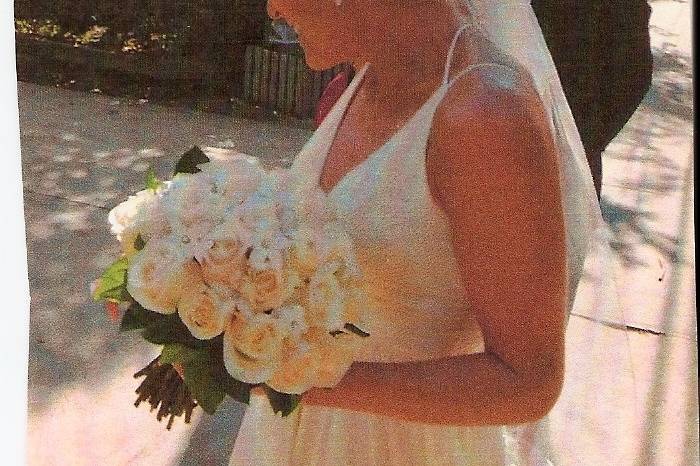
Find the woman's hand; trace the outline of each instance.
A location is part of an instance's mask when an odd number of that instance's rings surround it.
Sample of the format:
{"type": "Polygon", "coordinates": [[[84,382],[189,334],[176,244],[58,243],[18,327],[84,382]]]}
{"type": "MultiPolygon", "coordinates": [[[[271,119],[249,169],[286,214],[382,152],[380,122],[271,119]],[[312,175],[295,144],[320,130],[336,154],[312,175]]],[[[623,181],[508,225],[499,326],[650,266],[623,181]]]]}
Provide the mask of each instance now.
{"type": "Polygon", "coordinates": [[[538,99],[491,84],[488,76],[475,86],[472,82],[456,83],[435,115],[427,161],[429,184],[434,198],[447,215],[452,228],[454,250],[460,266],[472,314],[480,324],[486,347],[485,353],[415,363],[385,364],[357,363],[336,388],[329,390],[313,390],[304,396],[303,402],[375,413],[419,422],[466,425],[512,424],[532,421],[546,415],[558,398],[563,381],[566,292],[566,251],[556,152],[538,99]]]}

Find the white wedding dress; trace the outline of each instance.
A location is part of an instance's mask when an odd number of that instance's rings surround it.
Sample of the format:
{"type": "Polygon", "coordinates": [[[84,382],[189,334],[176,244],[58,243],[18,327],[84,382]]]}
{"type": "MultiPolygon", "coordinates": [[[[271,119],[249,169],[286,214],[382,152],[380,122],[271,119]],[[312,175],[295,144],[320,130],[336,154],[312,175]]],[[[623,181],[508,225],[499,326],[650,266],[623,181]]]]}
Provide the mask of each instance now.
{"type": "MultiPolygon", "coordinates": [[[[480,63],[455,73],[450,70],[451,57],[457,38],[467,26],[457,32],[447,57],[443,83],[409,120],[380,148],[342,178],[328,195],[355,242],[361,265],[382,310],[367,321],[369,346],[359,360],[386,362],[422,360],[483,351],[483,343],[478,325],[468,314],[468,300],[461,283],[450,240],[447,218],[431,197],[426,179],[425,152],[433,115],[452,83],[469,77],[471,71],[483,66],[504,66],[491,63],[480,63]]],[[[229,465],[251,466],[284,465],[496,465],[521,464],[514,434],[506,427],[452,427],[426,425],[345,410],[303,405],[287,419],[275,416],[264,396],[253,396],[242,422],[229,465]]],[[[318,129],[297,157],[292,169],[309,183],[317,184],[326,157],[337,130],[369,66],[364,65],[318,129]]],[[[587,245],[585,236],[568,235],[569,264],[572,290],[576,287],[587,245]]],[[[548,464],[547,445],[536,445],[536,453],[527,452],[533,464],[548,464]]],[[[565,206],[570,224],[581,220],[579,206],[565,206]]],[[[536,437],[532,429],[530,442],[536,437]]]]}

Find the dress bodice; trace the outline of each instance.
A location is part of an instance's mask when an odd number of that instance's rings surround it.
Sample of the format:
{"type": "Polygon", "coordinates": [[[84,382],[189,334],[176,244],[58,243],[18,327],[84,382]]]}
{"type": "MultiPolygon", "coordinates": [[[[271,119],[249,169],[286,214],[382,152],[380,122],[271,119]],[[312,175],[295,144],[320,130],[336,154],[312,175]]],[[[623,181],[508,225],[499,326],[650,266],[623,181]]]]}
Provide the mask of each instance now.
{"type": "MultiPolygon", "coordinates": [[[[451,242],[448,218],[432,198],[427,181],[425,162],[426,147],[434,113],[452,83],[471,69],[492,64],[473,65],[448,82],[449,62],[447,62],[443,83],[403,126],[382,146],[344,176],[329,193],[329,199],[341,221],[355,241],[357,255],[370,293],[377,304],[376,309],[365,316],[364,327],[371,335],[360,359],[383,362],[430,359],[482,350],[483,343],[477,323],[469,314],[468,302],[451,242]]],[[[356,76],[317,131],[296,159],[293,168],[311,183],[318,184],[327,155],[341,121],[369,66],[365,65],[356,76]]]]}

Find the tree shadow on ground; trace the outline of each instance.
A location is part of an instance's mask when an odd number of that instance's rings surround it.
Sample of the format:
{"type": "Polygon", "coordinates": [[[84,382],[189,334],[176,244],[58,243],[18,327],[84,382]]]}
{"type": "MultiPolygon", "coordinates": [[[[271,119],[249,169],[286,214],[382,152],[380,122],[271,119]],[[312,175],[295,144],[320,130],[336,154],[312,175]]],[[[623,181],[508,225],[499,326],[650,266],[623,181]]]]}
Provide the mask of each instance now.
{"type": "MultiPolygon", "coordinates": [[[[615,182],[615,187],[629,191],[635,198],[632,203],[604,195],[601,202],[602,213],[613,233],[612,246],[626,267],[631,268],[645,265],[643,260],[636,256],[636,246],[640,244],[650,246],[671,263],[677,263],[680,244],[676,233],[661,232],[657,227],[658,223],[667,219],[660,218],[660,213],[653,213],[647,203],[651,197],[678,196],[685,183],[689,182],[684,176],[685,164],[689,163],[690,154],[680,154],[669,149],[669,145],[679,141],[686,142],[693,118],[692,97],[692,73],[689,57],[670,47],[654,48],[654,77],[652,85],[636,115],[605,156],[607,159],[629,163],[630,172],[615,182]]],[[[674,212],[664,212],[665,217],[674,212]]]]}

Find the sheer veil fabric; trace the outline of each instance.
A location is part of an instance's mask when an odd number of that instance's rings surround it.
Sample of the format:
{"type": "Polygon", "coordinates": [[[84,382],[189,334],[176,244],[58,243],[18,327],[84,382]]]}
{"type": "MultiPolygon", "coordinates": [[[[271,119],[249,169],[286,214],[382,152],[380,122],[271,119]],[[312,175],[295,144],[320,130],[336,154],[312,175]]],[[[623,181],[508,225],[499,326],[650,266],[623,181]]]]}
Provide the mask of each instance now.
{"type": "Polygon", "coordinates": [[[512,464],[634,464],[633,430],[637,424],[634,378],[630,349],[624,332],[613,330],[625,327],[626,320],[618,300],[614,259],[609,243],[609,232],[601,214],[585,152],[550,53],[529,0],[455,0],[459,7],[464,6],[470,15],[465,21],[473,22],[498,50],[519,63],[530,75],[547,113],[551,130],[559,151],[560,182],[567,232],[569,295],[569,315],[577,315],[576,323],[569,319],[567,331],[567,369],[563,393],[550,415],[538,423],[504,429],[504,435],[513,448],[509,448],[512,464]]]}

